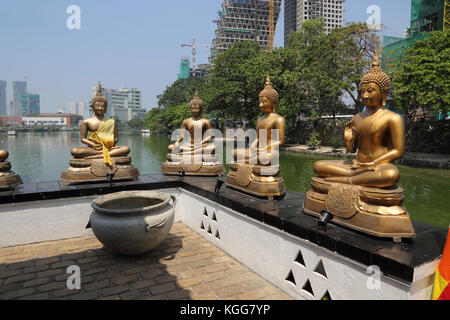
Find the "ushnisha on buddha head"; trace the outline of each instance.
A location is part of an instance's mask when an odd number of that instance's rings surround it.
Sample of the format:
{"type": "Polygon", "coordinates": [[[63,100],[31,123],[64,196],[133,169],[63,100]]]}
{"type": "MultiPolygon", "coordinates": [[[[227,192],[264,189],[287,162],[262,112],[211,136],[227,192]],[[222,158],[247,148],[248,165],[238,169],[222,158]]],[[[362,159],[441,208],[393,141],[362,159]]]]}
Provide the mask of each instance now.
{"type": "Polygon", "coordinates": [[[369,108],[385,107],[386,103],[387,96],[389,93],[391,84],[391,80],[387,74],[383,72],[380,66],[380,59],[378,49],[376,49],[372,65],[372,69],[362,78],[360,85],[360,96],[364,105],[369,108]]]}
{"type": "Polygon", "coordinates": [[[100,82],[99,83],[97,87],[96,94],[96,95],[92,98],[91,107],[96,116],[102,116],[105,114],[107,106],[107,99],[103,96],[102,92],[102,88],[100,82]]]}
{"type": "Polygon", "coordinates": [[[195,118],[197,118],[201,116],[203,108],[203,101],[200,99],[198,90],[196,90],[195,93],[194,97],[190,102],[189,104],[192,115],[195,118]]]}
{"type": "Polygon", "coordinates": [[[265,82],[265,87],[259,94],[259,99],[261,112],[267,113],[274,112],[276,108],[278,101],[279,97],[278,93],[273,87],[271,83],[269,73],[267,73],[266,84],[265,82]]]}

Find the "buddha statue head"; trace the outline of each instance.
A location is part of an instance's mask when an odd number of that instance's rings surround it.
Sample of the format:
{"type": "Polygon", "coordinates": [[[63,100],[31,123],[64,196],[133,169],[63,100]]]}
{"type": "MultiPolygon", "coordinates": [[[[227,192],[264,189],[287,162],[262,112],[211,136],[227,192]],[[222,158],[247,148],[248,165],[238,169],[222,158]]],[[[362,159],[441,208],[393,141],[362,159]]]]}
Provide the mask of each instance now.
{"type": "Polygon", "coordinates": [[[269,73],[267,73],[267,76],[264,90],[263,90],[259,93],[259,97],[260,107],[261,111],[265,113],[272,112],[274,111],[277,105],[279,96],[278,95],[277,91],[273,88],[270,80],[269,73]]]}
{"type": "Polygon", "coordinates": [[[102,88],[100,82],[99,83],[96,90],[96,95],[92,98],[91,107],[96,116],[100,115],[101,117],[105,114],[107,106],[107,99],[103,96],[102,92],[102,88]]]}
{"type": "Polygon", "coordinates": [[[203,106],[203,101],[200,99],[198,91],[196,89],[194,97],[190,102],[189,104],[192,115],[194,118],[198,118],[202,114],[203,106]]]}
{"type": "Polygon", "coordinates": [[[362,101],[365,106],[369,108],[374,107],[385,106],[388,93],[390,92],[391,81],[388,75],[382,71],[380,64],[380,59],[378,49],[375,50],[374,59],[372,65],[372,69],[362,78],[360,86],[360,94],[362,101]]]}

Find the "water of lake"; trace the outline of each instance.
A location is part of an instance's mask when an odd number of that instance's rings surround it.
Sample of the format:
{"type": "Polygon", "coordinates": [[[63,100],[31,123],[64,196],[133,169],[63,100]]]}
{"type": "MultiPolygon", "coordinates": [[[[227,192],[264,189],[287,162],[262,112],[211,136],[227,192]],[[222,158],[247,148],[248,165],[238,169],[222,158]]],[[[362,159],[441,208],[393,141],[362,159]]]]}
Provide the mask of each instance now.
{"type": "MultiPolygon", "coordinates": [[[[12,170],[21,176],[23,181],[54,181],[59,180],[60,174],[68,167],[71,149],[81,145],[78,132],[24,133],[19,132],[17,136],[7,136],[3,133],[0,137],[0,148],[7,149],[10,154],[8,161],[12,163],[12,170]]],[[[447,206],[450,190],[450,170],[428,169],[399,166],[401,177],[399,184],[405,191],[406,198],[404,204],[413,219],[419,221],[447,228],[450,222],[450,210],[447,206]]],[[[170,142],[168,138],[156,136],[142,135],[136,133],[120,132],[120,138],[119,145],[125,145],[130,146],[133,165],[139,168],[141,174],[159,173],[161,163],[166,160],[167,147],[170,142]]],[[[305,192],[310,189],[310,178],[314,176],[313,165],[316,160],[327,158],[315,156],[282,152],[280,158],[281,172],[288,189],[299,192],[305,192]]]]}

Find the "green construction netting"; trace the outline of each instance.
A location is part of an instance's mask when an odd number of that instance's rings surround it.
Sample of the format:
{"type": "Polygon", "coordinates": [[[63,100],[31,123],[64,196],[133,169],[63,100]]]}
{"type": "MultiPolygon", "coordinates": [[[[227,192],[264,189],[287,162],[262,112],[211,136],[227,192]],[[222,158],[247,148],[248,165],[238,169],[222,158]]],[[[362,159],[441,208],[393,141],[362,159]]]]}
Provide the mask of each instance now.
{"type": "Polygon", "coordinates": [[[423,32],[438,31],[443,29],[443,24],[444,10],[445,0],[411,0],[411,26],[409,30],[409,36],[416,36],[422,34],[423,32]]]}
{"type": "Polygon", "coordinates": [[[385,37],[384,38],[384,46],[382,56],[383,57],[382,62],[382,66],[383,70],[389,72],[393,70],[398,62],[400,62],[405,53],[407,48],[415,44],[416,41],[421,40],[428,36],[428,34],[419,35],[407,38],[385,37]],[[399,41],[394,41],[395,38],[399,41]]]}
{"type": "Polygon", "coordinates": [[[407,48],[415,44],[415,40],[421,40],[428,36],[428,32],[435,31],[442,31],[443,27],[444,8],[445,0],[411,0],[411,24],[409,29],[407,38],[403,38],[386,36],[383,37],[383,46],[384,44],[382,66],[387,72],[392,71],[397,63],[401,60],[405,53],[407,48]]]}

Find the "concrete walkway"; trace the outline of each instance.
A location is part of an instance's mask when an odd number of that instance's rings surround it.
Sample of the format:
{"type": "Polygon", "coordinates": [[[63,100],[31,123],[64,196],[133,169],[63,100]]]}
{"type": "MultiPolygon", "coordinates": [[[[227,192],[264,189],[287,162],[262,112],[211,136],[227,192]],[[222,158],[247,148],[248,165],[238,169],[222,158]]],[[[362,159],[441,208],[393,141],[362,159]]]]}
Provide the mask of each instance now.
{"type": "MultiPolygon", "coordinates": [[[[405,153],[405,155],[399,160],[395,162],[398,164],[410,166],[427,168],[446,169],[450,169],[450,155],[442,154],[416,153],[405,153]]],[[[287,152],[293,152],[309,154],[316,155],[321,155],[345,158],[355,158],[356,154],[352,153],[347,153],[345,149],[346,148],[342,148],[334,150],[332,147],[326,146],[320,146],[318,149],[310,150],[308,146],[304,145],[291,145],[281,149],[287,152]]]]}
{"type": "Polygon", "coordinates": [[[134,299],[164,300],[187,299],[200,300],[223,300],[227,299],[242,300],[292,300],[289,296],[250,270],[185,226],[181,223],[175,223],[168,237],[159,247],[144,255],[136,257],[117,256],[106,249],[94,236],[11,247],[0,248],[0,299],[50,300],[57,299],[80,299],[85,300],[98,299],[129,300],[134,299]],[[81,289],[68,290],[67,281],[71,274],[67,273],[67,268],[73,265],[79,266],[81,273],[81,289]]]}

